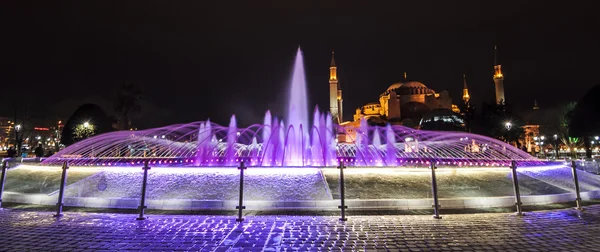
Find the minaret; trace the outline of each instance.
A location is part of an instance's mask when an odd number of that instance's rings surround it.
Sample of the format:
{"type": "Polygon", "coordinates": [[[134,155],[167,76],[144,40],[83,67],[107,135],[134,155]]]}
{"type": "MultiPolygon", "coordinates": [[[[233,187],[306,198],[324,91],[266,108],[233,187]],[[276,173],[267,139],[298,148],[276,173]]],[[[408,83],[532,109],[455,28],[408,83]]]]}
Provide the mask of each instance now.
{"type": "Polygon", "coordinates": [[[539,108],[537,101],[538,100],[534,100],[534,103],[533,110],[538,110],[539,108]]]}
{"type": "Polygon", "coordinates": [[[341,124],[343,121],[343,102],[341,85],[338,83],[337,97],[338,105],[338,124],[341,124]]]}
{"type": "Polygon", "coordinates": [[[463,88],[463,95],[462,97],[465,105],[467,108],[469,103],[470,97],[468,91],[468,89],[466,80],[466,76],[467,75],[463,74],[463,83],[464,81],[463,88]]]}
{"type": "Polygon", "coordinates": [[[506,102],[504,94],[504,90],[503,83],[504,78],[501,69],[501,65],[497,63],[497,46],[495,46],[494,49],[494,67],[495,73],[493,77],[494,82],[495,84],[496,104],[504,105],[506,102]]]}
{"type": "Polygon", "coordinates": [[[337,76],[337,68],[335,62],[334,56],[334,52],[332,50],[332,57],[330,67],[329,92],[330,90],[330,112],[332,117],[336,122],[341,123],[341,116],[342,94],[341,89],[339,89],[338,81],[337,76]]]}

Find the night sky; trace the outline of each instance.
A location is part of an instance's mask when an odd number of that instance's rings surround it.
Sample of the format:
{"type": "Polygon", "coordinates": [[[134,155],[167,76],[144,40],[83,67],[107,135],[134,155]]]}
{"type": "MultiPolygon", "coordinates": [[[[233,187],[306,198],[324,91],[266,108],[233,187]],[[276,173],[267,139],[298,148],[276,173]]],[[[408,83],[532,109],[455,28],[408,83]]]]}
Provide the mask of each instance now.
{"type": "Polygon", "coordinates": [[[99,103],[110,114],[114,113],[111,104],[120,83],[126,80],[134,81],[146,91],[144,111],[134,123],[141,127],[159,126],[174,123],[210,119],[225,125],[233,112],[241,124],[261,123],[264,111],[269,108],[277,115],[284,115],[287,89],[296,48],[300,44],[304,52],[311,108],[317,104],[323,109],[328,109],[328,69],[332,48],[335,52],[338,72],[344,95],[345,119],[350,120],[356,108],[368,102],[374,102],[389,85],[403,79],[403,72],[407,72],[408,78],[419,80],[436,91],[449,90],[455,104],[460,104],[463,72],[467,74],[468,85],[475,104],[494,98],[493,81],[494,44],[499,47],[499,61],[503,66],[507,101],[517,107],[530,108],[536,98],[542,108],[577,99],[593,86],[600,83],[600,37],[598,33],[599,20],[595,1],[564,1],[555,6],[546,1],[419,1],[338,1],[271,1],[38,1],[12,1],[4,3],[0,11],[1,31],[0,78],[2,99],[0,116],[12,116],[14,100],[22,108],[29,108],[30,116],[57,116],[66,118],[80,105],[86,102],[99,103]]]}

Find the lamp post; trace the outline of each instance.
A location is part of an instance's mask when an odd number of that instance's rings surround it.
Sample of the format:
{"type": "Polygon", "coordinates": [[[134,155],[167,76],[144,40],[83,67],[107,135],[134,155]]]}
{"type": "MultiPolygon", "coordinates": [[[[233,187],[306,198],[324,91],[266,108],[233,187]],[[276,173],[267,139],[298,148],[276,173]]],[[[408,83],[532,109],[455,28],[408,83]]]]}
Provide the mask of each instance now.
{"type": "Polygon", "coordinates": [[[592,155],[594,154],[594,150],[596,150],[596,154],[598,154],[598,147],[594,148],[594,144],[596,144],[596,145],[600,143],[600,138],[599,136],[595,136],[594,139],[596,141],[592,141],[592,145],[590,147],[592,150],[592,155]]]}
{"type": "Polygon", "coordinates": [[[540,152],[542,153],[542,157],[544,157],[545,159],[544,146],[543,148],[544,144],[545,136],[541,135],[543,136],[538,137],[534,137],[535,144],[540,147],[540,152]]]}
{"type": "MultiPolygon", "coordinates": [[[[537,146],[539,146],[538,141],[540,139],[536,136],[532,139],[534,140],[534,144],[537,146]]],[[[537,153],[535,153],[535,149],[534,148],[534,152],[536,155],[537,157],[537,153]]]]}
{"type": "Polygon", "coordinates": [[[553,137],[555,153],[556,153],[556,160],[560,159],[559,158],[559,150],[558,139],[558,135],[556,134],[554,134],[553,137]]]}
{"type": "Polygon", "coordinates": [[[506,129],[506,131],[505,138],[506,142],[510,144],[510,142],[508,138],[509,136],[509,132],[512,127],[512,124],[509,120],[507,123],[506,121],[504,125],[506,129]]]}
{"type": "Polygon", "coordinates": [[[22,155],[21,151],[22,153],[21,147],[22,149],[22,142],[21,135],[19,134],[21,129],[21,125],[20,124],[16,124],[14,129],[15,131],[15,143],[17,150],[18,156],[20,156],[22,155]]]}

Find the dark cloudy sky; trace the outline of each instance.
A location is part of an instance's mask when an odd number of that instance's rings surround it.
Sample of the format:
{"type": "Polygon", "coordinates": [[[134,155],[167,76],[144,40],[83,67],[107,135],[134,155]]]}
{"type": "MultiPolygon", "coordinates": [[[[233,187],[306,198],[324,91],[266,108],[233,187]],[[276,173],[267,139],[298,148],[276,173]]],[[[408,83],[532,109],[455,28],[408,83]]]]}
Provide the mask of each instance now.
{"type": "Polygon", "coordinates": [[[156,126],[170,123],[203,120],[209,117],[223,125],[234,112],[242,124],[259,123],[265,110],[271,108],[275,114],[283,115],[287,87],[296,47],[300,44],[304,52],[311,107],[317,104],[324,108],[328,106],[328,67],[331,49],[335,49],[344,94],[346,119],[350,119],[356,107],[378,99],[378,95],[394,82],[402,79],[406,70],[410,79],[417,79],[436,90],[448,89],[456,104],[460,101],[463,73],[467,74],[469,86],[475,103],[493,99],[493,46],[499,45],[499,62],[503,65],[507,101],[517,106],[530,107],[536,98],[542,107],[580,98],[585,91],[600,82],[599,45],[597,6],[596,1],[562,1],[555,5],[548,1],[419,1],[85,1],[12,1],[3,3],[0,13],[1,29],[0,80],[2,90],[0,114],[12,115],[12,100],[18,100],[19,107],[31,107],[34,115],[68,116],[83,102],[99,102],[111,113],[110,101],[115,95],[118,84],[127,79],[140,84],[147,93],[144,120],[135,121],[139,126],[156,126]]]}

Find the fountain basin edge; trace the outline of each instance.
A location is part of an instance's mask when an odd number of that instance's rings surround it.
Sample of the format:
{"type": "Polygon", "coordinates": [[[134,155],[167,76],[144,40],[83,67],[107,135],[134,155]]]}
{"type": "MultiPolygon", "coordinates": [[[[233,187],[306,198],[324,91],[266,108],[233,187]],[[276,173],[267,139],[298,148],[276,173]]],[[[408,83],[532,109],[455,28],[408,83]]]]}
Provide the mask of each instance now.
{"type": "MultiPolygon", "coordinates": [[[[191,200],[169,199],[152,199],[147,201],[147,209],[164,210],[234,210],[238,202],[234,200],[191,200]]],[[[433,199],[350,199],[345,201],[349,209],[360,210],[398,210],[431,209],[433,199]]],[[[247,210],[338,210],[339,200],[315,200],[313,201],[244,201],[247,210]]],[[[515,199],[511,196],[502,196],[500,197],[477,197],[455,198],[440,198],[439,201],[442,209],[456,209],[510,207],[514,206],[515,199]]],[[[87,197],[66,197],[63,205],[74,207],[132,209],[137,209],[139,205],[139,199],[133,198],[109,198],[87,197]]],[[[6,192],[3,197],[3,202],[42,205],[56,205],[57,196],[49,196],[41,194],[23,194],[6,192]]],[[[576,199],[575,193],[562,193],[562,194],[522,196],[521,199],[524,206],[542,205],[572,202],[576,199]]],[[[582,200],[600,199],[600,190],[580,193],[582,200]]]]}

